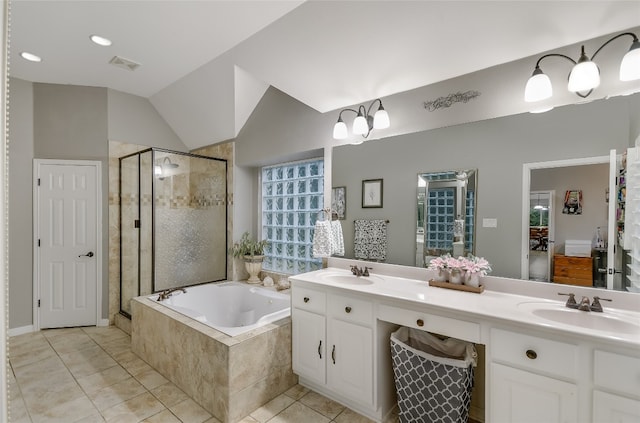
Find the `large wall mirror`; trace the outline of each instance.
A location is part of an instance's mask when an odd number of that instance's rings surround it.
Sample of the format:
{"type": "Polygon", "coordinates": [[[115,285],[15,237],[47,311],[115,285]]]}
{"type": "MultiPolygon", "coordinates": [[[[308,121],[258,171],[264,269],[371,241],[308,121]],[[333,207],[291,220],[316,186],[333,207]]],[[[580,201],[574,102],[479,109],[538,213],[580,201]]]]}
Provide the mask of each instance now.
{"type": "MultiPolygon", "coordinates": [[[[539,114],[527,113],[368,141],[361,144],[334,147],[332,158],[332,187],[346,187],[346,217],[342,222],[345,239],[345,257],[353,258],[353,220],[358,219],[384,219],[389,220],[387,238],[388,252],[386,262],[396,264],[418,266],[425,264],[417,250],[420,222],[426,225],[424,207],[416,207],[416,175],[434,173],[444,170],[474,170],[480,181],[475,192],[471,252],[490,261],[493,269],[492,276],[522,278],[522,256],[529,239],[523,235],[523,215],[528,216],[528,194],[523,186],[524,167],[529,164],[607,156],[613,148],[621,153],[634,145],[635,138],[640,134],[640,93],[627,96],[621,96],[561,107],[539,114]],[[374,209],[361,207],[361,183],[368,179],[384,179],[384,206],[374,209]]],[[[565,190],[582,189],[586,209],[582,215],[568,216],[556,222],[556,237],[565,232],[566,239],[594,239],[597,227],[606,227],[607,206],[605,192],[606,180],[593,190],[588,180],[564,182],[555,178],[556,184],[551,188],[541,185],[528,188],[532,191],[555,189],[557,196],[564,195],[565,190]],[[584,222],[593,214],[593,223],[584,222]]],[[[563,245],[556,245],[556,253],[562,254],[563,245]]]]}
{"type": "Polygon", "coordinates": [[[435,172],[418,173],[417,196],[416,266],[423,267],[427,266],[432,258],[446,254],[454,256],[465,256],[474,253],[477,180],[477,169],[464,169],[435,172]]]}

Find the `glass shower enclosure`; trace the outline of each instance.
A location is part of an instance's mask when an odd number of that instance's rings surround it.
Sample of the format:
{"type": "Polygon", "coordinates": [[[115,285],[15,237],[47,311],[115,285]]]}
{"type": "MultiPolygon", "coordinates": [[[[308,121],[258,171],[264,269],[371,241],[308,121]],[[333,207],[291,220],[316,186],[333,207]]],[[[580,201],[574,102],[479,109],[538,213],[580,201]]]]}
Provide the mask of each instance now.
{"type": "Polygon", "coordinates": [[[119,158],[120,232],[120,313],[130,318],[131,314],[130,302],[133,297],[150,294],[169,288],[190,286],[210,282],[227,280],[227,160],[152,148],[119,158]]]}

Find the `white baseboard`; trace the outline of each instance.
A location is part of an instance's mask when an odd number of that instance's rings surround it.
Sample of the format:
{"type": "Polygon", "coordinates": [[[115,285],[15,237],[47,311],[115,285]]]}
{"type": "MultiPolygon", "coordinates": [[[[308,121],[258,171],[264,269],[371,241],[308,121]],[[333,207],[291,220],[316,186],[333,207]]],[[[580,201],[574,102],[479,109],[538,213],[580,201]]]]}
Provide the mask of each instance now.
{"type": "Polygon", "coordinates": [[[16,336],[28,333],[34,332],[34,327],[33,325],[29,325],[27,326],[26,326],[14,328],[9,329],[8,333],[9,337],[16,336]]]}
{"type": "Polygon", "coordinates": [[[97,326],[101,327],[105,327],[109,326],[109,319],[100,319],[97,324],[97,326]]]}

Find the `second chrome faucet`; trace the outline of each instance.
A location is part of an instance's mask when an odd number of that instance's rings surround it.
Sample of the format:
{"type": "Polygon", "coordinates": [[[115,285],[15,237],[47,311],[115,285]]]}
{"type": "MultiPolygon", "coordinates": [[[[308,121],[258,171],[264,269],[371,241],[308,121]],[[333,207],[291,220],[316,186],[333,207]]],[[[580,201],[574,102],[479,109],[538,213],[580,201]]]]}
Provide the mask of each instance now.
{"type": "Polygon", "coordinates": [[[575,294],[571,293],[558,293],[558,295],[569,296],[565,305],[566,307],[576,309],[583,311],[604,312],[600,301],[607,301],[611,302],[613,300],[594,296],[593,298],[593,302],[590,302],[589,297],[583,296],[579,304],[575,299],[575,294]]]}

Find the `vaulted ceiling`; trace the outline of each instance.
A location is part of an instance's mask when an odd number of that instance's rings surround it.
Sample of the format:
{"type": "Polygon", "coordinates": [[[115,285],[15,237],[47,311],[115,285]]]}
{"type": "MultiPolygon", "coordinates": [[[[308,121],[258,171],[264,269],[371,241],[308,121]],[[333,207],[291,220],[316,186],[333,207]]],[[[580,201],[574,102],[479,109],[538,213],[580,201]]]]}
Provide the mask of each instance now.
{"type": "Polygon", "coordinates": [[[235,137],[268,86],[273,86],[321,113],[427,85],[638,25],[640,21],[640,1],[358,1],[316,0],[301,1],[240,0],[178,0],[106,1],[12,0],[11,5],[10,46],[10,76],[30,81],[105,87],[147,98],[191,149],[235,137]],[[134,72],[108,64],[114,55],[141,64],[134,72]],[[98,34],[114,41],[110,47],[99,47],[89,41],[90,34],[98,34]],[[17,55],[24,50],[42,56],[42,63],[26,62],[17,55]]]}

